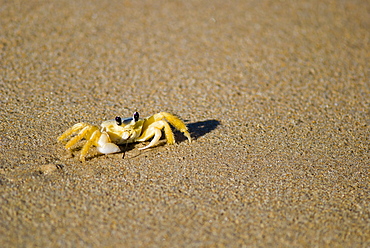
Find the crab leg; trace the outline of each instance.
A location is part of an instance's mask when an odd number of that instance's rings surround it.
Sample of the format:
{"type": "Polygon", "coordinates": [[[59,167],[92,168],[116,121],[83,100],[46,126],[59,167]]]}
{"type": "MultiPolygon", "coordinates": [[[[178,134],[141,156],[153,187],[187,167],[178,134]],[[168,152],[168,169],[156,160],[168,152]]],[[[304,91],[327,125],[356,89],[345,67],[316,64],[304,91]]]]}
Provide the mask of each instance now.
{"type": "Polygon", "coordinates": [[[148,140],[154,136],[154,137],[148,145],[142,148],[139,148],[139,150],[143,150],[154,146],[157,145],[162,135],[162,131],[160,131],[164,128],[165,129],[165,133],[167,140],[168,143],[173,142],[170,144],[174,143],[174,137],[171,129],[169,125],[166,121],[156,121],[148,126],[148,127],[143,133],[136,141],[140,141],[139,142],[148,140]]]}
{"type": "Polygon", "coordinates": [[[59,142],[60,141],[66,138],[76,132],[86,127],[88,125],[84,123],[79,123],[77,124],[76,124],[67,130],[60,136],[58,138],[59,142]]]}
{"type": "Polygon", "coordinates": [[[70,148],[75,144],[86,136],[91,130],[91,126],[86,126],[82,128],[82,129],[76,136],[69,140],[65,146],[66,149],[68,149],[70,148]]]}
{"type": "Polygon", "coordinates": [[[99,130],[95,130],[91,135],[90,139],[87,139],[87,141],[84,145],[81,151],[80,156],[80,161],[84,162],[89,149],[95,142],[96,140],[99,136],[101,134],[99,130]]]}
{"type": "Polygon", "coordinates": [[[143,150],[154,146],[157,144],[160,139],[162,135],[162,133],[160,129],[154,128],[153,127],[154,137],[148,145],[142,148],[138,148],[139,150],[143,150]]]}
{"type": "Polygon", "coordinates": [[[188,129],[182,120],[181,120],[177,117],[169,113],[165,112],[160,112],[159,114],[165,117],[170,123],[172,125],[177,129],[183,133],[187,137],[189,141],[191,141],[191,137],[188,131],[188,129]]]}
{"type": "MultiPolygon", "coordinates": [[[[150,122],[151,121],[153,122],[165,119],[178,130],[182,132],[187,138],[189,141],[190,143],[191,141],[191,137],[188,131],[188,129],[182,120],[181,120],[177,117],[169,113],[165,112],[162,112],[155,114],[147,120],[150,122]]],[[[172,143],[168,142],[168,143],[172,144],[175,142],[173,141],[172,143]]],[[[165,131],[166,133],[166,129],[165,127],[165,131]]],[[[167,137],[167,132],[166,135],[167,137]]]]}

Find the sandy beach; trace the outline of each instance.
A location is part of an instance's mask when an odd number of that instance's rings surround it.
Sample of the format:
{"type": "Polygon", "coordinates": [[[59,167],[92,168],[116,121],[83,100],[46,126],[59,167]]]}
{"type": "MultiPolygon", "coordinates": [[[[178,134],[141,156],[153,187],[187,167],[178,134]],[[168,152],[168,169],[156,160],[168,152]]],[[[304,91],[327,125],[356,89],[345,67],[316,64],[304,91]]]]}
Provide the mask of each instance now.
{"type": "Polygon", "coordinates": [[[10,1],[0,0],[0,247],[8,247],[370,247],[370,84],[369,80],[370,2],[357,0],[274,1],[270,0],[158,1],[101,0],[83,1],[24,0],[10,1]],[[82,141],[68,151],[56,138],[74,124],[84,122],[99,126],[103,121],[113,119],[117,116],[130,117],[136,110],[143,117],[164,111],[180,116],[187,125],[193,139],[191,143],[179,132],[175,131],[176,145],[167,145],[163,139],[159,146],[141,152],[138,148],[149,142],[130,144],[125,150],[124,160],[121,153],[101,156],[93,146],[84,164],[78,160],[82,141]]]}

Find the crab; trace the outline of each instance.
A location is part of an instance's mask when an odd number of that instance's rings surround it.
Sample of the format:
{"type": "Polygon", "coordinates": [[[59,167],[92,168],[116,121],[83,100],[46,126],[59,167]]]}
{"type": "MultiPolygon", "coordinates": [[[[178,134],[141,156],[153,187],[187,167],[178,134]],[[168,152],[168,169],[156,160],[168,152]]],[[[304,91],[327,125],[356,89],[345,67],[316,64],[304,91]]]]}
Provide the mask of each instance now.
{"type": "Polygon", "coordinates": [[[85,139],[86,141],[81,150],[79,159],[84,163],[89,150],[94,145],[101,154],[109,154],[121,152],[119,145],[123,145],[128,143],[141,142],[147,141],[152,138],[149,144],[139,149],[140,150],[144,150],[158,145],[160,139],[162,135],[162,130],[164,129],[166,140],[168,144],[175,144],[175,139],[169,123],[178,130],[182,132],[191,143],[191,137],[186,126],[182,120],[172,114],[165,112],[161,112],[145,118],[139,118],[139,113],[135,112],[132,117],[123,119],[118,116],[113,120],[104,121],[100,128],[94,125],[83,123],[78,123],[73,126],[64,132],[57,140],[62,141],[69,138],[69,141],[65,144],[65,148],[68,150],[82,139],[85,139]]]}

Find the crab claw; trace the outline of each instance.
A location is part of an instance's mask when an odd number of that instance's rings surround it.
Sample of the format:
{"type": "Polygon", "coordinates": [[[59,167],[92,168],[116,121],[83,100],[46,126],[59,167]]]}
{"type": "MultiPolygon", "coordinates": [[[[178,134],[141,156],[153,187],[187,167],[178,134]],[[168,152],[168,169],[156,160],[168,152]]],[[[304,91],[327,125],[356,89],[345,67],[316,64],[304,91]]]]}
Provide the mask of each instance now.
{"type": "Polygon", "coordinates": [[[104,132],[103,132],[100,137],[99,139],[97,148],[100,153],[107,154],[113,153],[120,152],[120,148],[116,145],[117,144],[111,143],[111,141],[108,134],[104,132]]]}

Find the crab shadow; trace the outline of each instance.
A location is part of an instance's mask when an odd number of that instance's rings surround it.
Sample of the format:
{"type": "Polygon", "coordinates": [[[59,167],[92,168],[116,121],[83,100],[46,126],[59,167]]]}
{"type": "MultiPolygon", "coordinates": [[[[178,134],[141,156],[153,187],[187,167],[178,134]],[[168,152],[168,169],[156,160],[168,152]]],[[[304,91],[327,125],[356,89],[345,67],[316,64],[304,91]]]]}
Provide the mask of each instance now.
{"type": "MultiPolygon", "coordinates": [[[[197,140],[197,139],[214,130],[221,124],[218,120],[204,120],[206,121],[201,121],[187,124],[187,126],[193,140],[197,140]]],[[[179,131],[175,130],[175,137],[178,142],[182,142],[188,139],[179,131]]]]}

